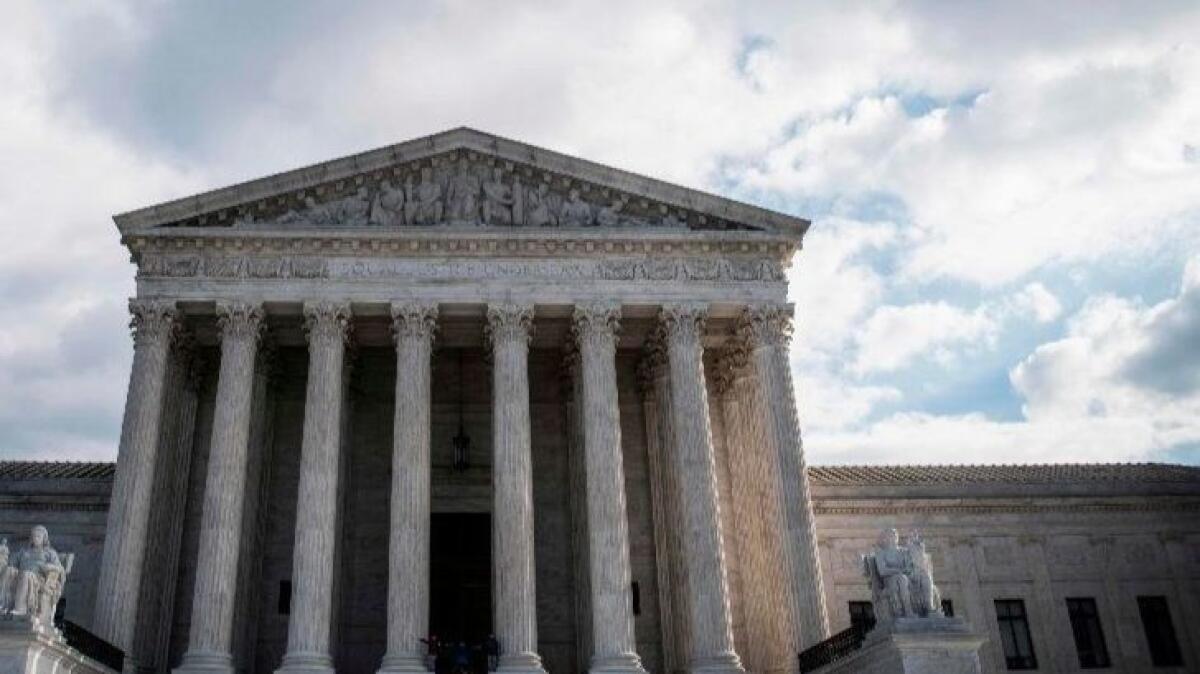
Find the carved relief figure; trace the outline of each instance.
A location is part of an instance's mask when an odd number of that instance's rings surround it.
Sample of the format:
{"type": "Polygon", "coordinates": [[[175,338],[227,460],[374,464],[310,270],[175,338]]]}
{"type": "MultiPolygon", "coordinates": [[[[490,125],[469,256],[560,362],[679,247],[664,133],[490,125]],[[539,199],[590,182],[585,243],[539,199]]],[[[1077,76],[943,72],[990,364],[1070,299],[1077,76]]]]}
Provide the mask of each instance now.
{"type": "Polygon", "coordinates": [[[448,192],[448,198],[450,206],[449,219],[457,221],[472,221],[477,219],[479,215],[479,196],[481,189],[480,179],[470,172],[468,161],[464,158],[459,160],[456,173],[451,180],[448,192]]]}
{"type": "Polygon", "coordinates": [[[421,180],[416,189],[416,195],[413,218],[414,224],[428,225],[438,223],[442,221],[444,213],[442,186],[434,179],[431,167],[426,166],[421,168],[421,180]]]}
{"type": "Polygon", "coordinates": [[[591,206],[581,199],[578,189],[571,189],[568,195],[568,199],[562,206],[559,221],[562,226],[589,226],[593,224],[593,217],[591,206]]]}
{"type": "Polygon", "coordinates": [[[369,220],[370,224],[384,226],[392,226],[404,224],[406,201],[404,189],[395,188],[390,181],[384,180],[372,206],[369,220]]]}
{"type": "Polygon", "coordinates": [[[371,205],[366,187],[360,187],[355,193],[337,201],[331,203],[329,211],[333,221],[329,224],[338,224],[350,226],[361,226],[367,224],[371,205]]]}
{"type": "Polygon", "coordinates": [[[661,219],[661,226],[668,228],[686,228],[687,226],[686,221],[679,218],[673,213],[668,211],[661,219]]]}
{"type": "Polygon", "coordinates": [[[558,220],[555,215],[554,198],[549,190],[549,186],[545,183],[541,183],[536,189],[529,190],[525,205],[525,210],[527,214],[527,224],[532,227],[553,226],[558,225],[558,220]]]}
{"type": "Polygon", "coordinates": [[[46,528],[39,525],[31,529],[29,543],[10,559],[0,576],[0,613],[21,616],[29,615],[48,623],[52,621],[54,612],[73,559],[73,555],[65,555],[62,561],[50,543],[46,528]]]}
{"type": "Polygon", "coordinates": [[[609,206],[601,207],[596,214],[596,224],[603,227],[617,227],[627,220],[621,213],[626,203],[619,198],[614,198],[609,206]]]}
{"type": "Polygon", "coordinates": [[[513,224],[514,191],[502,182],[503,172],[500,167],[494,167],[491,179],[483,183],[484,200],[483,205],[483,221],[489,224],[508,225],[513,224]]]}

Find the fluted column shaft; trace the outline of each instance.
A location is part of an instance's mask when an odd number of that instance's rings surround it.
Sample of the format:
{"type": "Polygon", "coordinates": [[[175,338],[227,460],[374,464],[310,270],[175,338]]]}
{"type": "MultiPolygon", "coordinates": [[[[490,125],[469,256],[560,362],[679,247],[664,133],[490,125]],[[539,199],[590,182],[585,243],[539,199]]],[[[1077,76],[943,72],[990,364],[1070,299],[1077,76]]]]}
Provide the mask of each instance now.
{"type": "Polygon", "coordinates": [[[396,303],[391,308],[397,357],[390,518],[387,649],[380,672],[422,672],[426,671],[421,640],[428,635],[431,457],[430,423],[432,342],[436,326],[437,306],[412,303],[396,303]]]}
{"type": "Polygon", "coordinates": [[[261,304],[223,303],[217,305],[221,342],[221,358],[204,497],[188,649],[177,671],[233,672],[232,633],[245,493],[254,375],[263,318],[261,304]]]}
{"type": "Polygon", "coordinates": [[[744,312],[739,330],[748,347],[758,389],[756,398],[761,408],[759,412],[765,426],[765,438],[769,452],[775,463],[781,530],[786,571],[785,586],[794,629],[793,649],[798,652],[829,637],[829,629],[808,476],[804,460],[788,351],[792,327],[790,307],[785,305],[763,305],[750,307],[744,312]]]}
{"type": "Polygon", "coordinates": [[[537,650],[533,506],[528,367],[528,350],[532,327],[533,308],[526,305],[498,304],[488,306],[487,317],[493,364],[493,476],[494,508],[492,526],[495,620],[496,632],[502,651],[498,669],[507,672],[544,672],[537,650]]]}
{"type": "Polygon", "coordinates": [[[306,336],[310,347],[297,502],[292,583],[293,590],[286,651],[279,672],[333,672],[333,665],[330,646],[335,545],[338,498],[339,456],[341,447],[342,385],[346,339],[348,335],[350,312],[349,304],[315,303],[304,306],[306,336]]]}
{"type": "Polygon", "coordinates": [[[636,650],[630,589],[631,578],[628,543],[628,531],[615,360],[616,352],[616,332],[620,315],[619,306],[602,304],[576,307],[574,318],[574,330],[579,349],[586,476],[586,491],[593,640],[593,653],[590,668],[592,672],[644,672],[636,650]]]}
{"type": "Polygon", "coordinates": [[[177,330],[177,312],[173,301],[133,299],[129,304],[134,341],[134,357],[128,388],[106,533],[106,542],[101,565],[94,625],[98,635],[128,653],[132,651],[149,519],[160,430],[163,423],[164,404],[170,349],[177,330]]]}
{"type": "Polygon", "coordinates": [[[719,507],[715,471],[715,462],[703,365],[701,337],[706,310],[703,305],[689,303],[664,306],[660,315],[666,334],[672,401],[672,413],[676,447],[673,466],[679,476],[680,488],[677,493],[684,530],[683,553],[686,568],[691,647],[689,670],[695,672],[743,672],[742,666],[734,649],[727,583],[721,539],[719,507]]]}

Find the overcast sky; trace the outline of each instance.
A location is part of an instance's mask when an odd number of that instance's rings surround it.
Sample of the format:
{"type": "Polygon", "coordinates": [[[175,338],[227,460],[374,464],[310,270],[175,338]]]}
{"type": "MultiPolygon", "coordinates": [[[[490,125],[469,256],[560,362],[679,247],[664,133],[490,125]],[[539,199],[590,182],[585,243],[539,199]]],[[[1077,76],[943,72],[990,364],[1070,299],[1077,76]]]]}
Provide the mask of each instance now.
{"type": "Polygon", "coordinates": [[[807,451],[812,463],[920,463],[1094,461],[1200,461],[1200,8],[1197,2],[780,2],[450,2],[18,1],[6,3],[0,44],[0,458],[114,458],[131,354],[125,305],[134,272],[109,216],[117,212],[464,125],[812,219],[813,227],[790,272],[798,326],[792,357],[807,451]]]}

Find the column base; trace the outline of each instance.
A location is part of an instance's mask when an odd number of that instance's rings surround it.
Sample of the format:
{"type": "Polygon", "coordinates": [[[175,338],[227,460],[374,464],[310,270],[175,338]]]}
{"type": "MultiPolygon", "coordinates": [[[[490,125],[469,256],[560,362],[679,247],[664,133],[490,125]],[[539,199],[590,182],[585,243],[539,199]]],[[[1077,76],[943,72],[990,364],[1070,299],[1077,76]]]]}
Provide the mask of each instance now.
{"type": "Polygon", "coordinates": [[[747,674],[736,653],[723,653],[718,655],[702,658],[693,658],[689,664],[687,671],[691,674],[747,674]]]}
{"type": "Polygon", "coordinates": [[[232,656],[224,653],[210,652],[201,652],[189,651],[184,655],[180,665],[173,670],[173,674],[233,674],[234,670],[232,656]]]}
{"type": "Polygon", "coordinates": [[[328,654],[318,653],[293,652],[285,654],[280,667],[276,670],[276,674],[334,674],[332,658],[328,654]]]}
{"type": "Polygon", "coordinates": [[[639,658],[636,654],[629,653],[616,656],[599,657],[593,656],[589,668],[589,674],[647,674],[639,658]]]}
{"type": "Polygon", "coordinates": [[[547,674],[542,664],[540,657],[535,653],[517,653],[508,655],[502,654],[499,660],[497,672],[508,674],[547,674]]]}
{"type": "Polygon", "coordinates": [[[426,665],[426,661],[423,656],[406,654],[404,655],[385,655],[383,659],[379,670],[377,670],[379,674],[418,674],[428,672],[429,670],[426,665]]]}

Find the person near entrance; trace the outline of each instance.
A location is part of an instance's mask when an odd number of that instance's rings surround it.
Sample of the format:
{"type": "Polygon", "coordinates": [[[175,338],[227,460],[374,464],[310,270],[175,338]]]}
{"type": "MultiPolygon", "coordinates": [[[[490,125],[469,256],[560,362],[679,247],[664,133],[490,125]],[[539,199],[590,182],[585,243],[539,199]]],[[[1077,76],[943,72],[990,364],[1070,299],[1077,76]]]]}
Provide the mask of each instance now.
{"type": "Polygon", "coordinates": [[[470,650],[464,641],[459,641],[455,647],[454,654],[454,670],[455,674],[470,674],[471,670],[470,661],[470,650]]]}
{"type": "Polygon", "coordinates": [[[500,654],[500,645],[494,634],[489,634],[485,643],[485,652],[487,657],[488,671],[496,671],[498,667],[498,662],[500,654]]]}
{"type": "Polygon", "coordinates": [[[426,645],[426,655],[425,659],[426,665],[426,669],[431,672],[437,672],[437,659],[440,649],[440,642],[437,634],[431,634],[426,638],[420,640],[426,645]]]}

